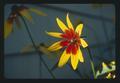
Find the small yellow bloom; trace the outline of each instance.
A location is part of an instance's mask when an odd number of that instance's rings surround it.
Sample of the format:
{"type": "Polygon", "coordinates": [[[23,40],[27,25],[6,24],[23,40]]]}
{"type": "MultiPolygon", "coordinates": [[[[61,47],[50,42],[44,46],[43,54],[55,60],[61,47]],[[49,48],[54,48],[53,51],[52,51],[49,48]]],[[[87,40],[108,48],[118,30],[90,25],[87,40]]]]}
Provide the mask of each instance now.
{"type": "Polygon", "coordinates": [[[108,79],[115,79],[115,75],[110,73],[107,73],[109,74],[105,77],[108,79]]]}
{"type": "Polygon", "coordinates": [[[108,79],[112,78],[111,77],[111,73],[110,73],[105,77],[108,79]]]}
{"type": "Polygon", "coordinates": [[[97,78],[98,77],[105,74],[106,76],[106,74],[108,75],[104,78],[110,79],[113,78],[114,79],[115,78],[115,74],[114,73],[116,68],[114,59],[113,61],[112,61],[108,64],[107,64],[104,62],[102,62],[102,69],[101,73],[99,69],[96,73],[97,78]],[[112,68],[107,67],[110,66],[112,68]]]}
{"type": "Polygon", "coordinates": [[[65,49],[61,56],[60,61],[59,59],[58,67],[61,67],[66,64],[70,57],[71,57],[71,64],[74,70],[76,70],[79,60],[80,62],[84,62],[84,59],[82,53],[80,49],[80,45],[81,46],[84,48],[88,46],[88,45],[84,39],[82,38],[80,38],[82,32],[83,26],[83,24],[79,24],[74,31],[74,28],[69,18],[69,14],[67,14],[66,19],[67,23],[67,27],[57,16],[56,20],[58,25],[63,32],[64,33],[54,32],[45,32],[49,35],[57,38],[61,38],[61,40],[56,42],[57,43],[52,44],[48,49],[50,51],[55,51],[65,47],[65,49]]]}
{"type": "Polygon", "coordinates": [[[107,63],[106,65],[103,61],[102,63],[102,67],[105,68],[107,68],[107,63]]]}
{"type": "Polygon", "coordinates": [[[11,12],[7,20],[5,21],[4,26],[4,38],[7,38],[12,31],[13,29],[13,23],[15,22],[18,27],[20,27],[20,23],[19,16],[21,16],[25,17],[28,21],[32,22],[32,15],[31,17],[30,12],[33,12],[37,14],[42,16],[46,16],[46,14],[40,11],[35,8],[29,8],[25,6],[21,5],[22,6],[13,5],[11,9],[11,12]]]}

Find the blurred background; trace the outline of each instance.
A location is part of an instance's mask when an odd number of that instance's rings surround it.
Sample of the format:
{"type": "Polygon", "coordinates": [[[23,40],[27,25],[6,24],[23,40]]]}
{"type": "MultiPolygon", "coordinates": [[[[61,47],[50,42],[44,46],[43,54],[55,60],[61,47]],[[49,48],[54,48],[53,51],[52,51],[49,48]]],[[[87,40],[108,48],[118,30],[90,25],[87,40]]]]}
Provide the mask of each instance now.
{"type": "MultiPolygon", "coordinates": [[[[66,16],[69,12],[69,16],[75,28],[81,21],[84,25],[82,36],[85,36],[85,40],[88,42],[94,61],[95,66],[97,70],[102,62],[106,62],[106,63],[110,61],[115,60],[115,9],[114,5],[110,4],[6,4],[4,8],[4,22],[8,17],[11,11],[11,7],[14,5],[23,5],[28,7],[29,8],[35,8],[45,13],[47,15],[45,16],[41,16],[34,13],[30,13],[33,19],[32,23],[28,21],[25,19],[27,24],[29,28],[34,41],[37,45],[44,46],[43,44],[50,46],[51,44],[59,39],[48,36],[45,32],[46,31],[56,31],[61,32],[61,31],[58,26],[56,21],[56,17],[59,17],[65,24],[66,22],[66,16]]],[[[26,53],[23,52],[23,50],[30,50],[30,47],[32,44],[28,34],[25,28],[25,26],[22,20],[20,19],[21,23],[21,27],[19,29],[14,22],[13,26],[13,30],[9,37],[5,39],[4,44],[4,52],[5,56],[4,57],[4,76],[5,78],[14,79],[14,78],[21,79],[41,79],[45,78],[48,79],[52,79],[52,77],[50,73],[46,68],[46,67],[41,60],[39,55],[33,49],[30,51],[26,53]]],[[[67,64],[62,68],[56,68],[52,70],[51,71],[57,79],[76,79],[89,78],[93,78],[90,64],[88,56],[85,49],[82,49],[83,54],[85,59],[85,63],[80,63],[79,61],[78,67],[78,71],[73,71],[71,67],[67,64]]],[[[41,55],[45,62],[48,66],[49,69],[52,69],[59,59],[62,52],[57,52],[59,53],[53,53],[50,55],[46,55],[48,54],[41,53],[41,55]]]]}

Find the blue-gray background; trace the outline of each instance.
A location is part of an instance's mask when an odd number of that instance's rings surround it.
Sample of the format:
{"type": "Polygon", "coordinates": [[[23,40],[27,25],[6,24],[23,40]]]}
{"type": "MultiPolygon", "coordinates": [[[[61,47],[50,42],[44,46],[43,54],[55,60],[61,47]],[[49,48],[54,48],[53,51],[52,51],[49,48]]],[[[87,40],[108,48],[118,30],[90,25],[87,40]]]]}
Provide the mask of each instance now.
{"type": "MultiPolygon", "coordinates": [[[[110,4],[105,4],[101,7],[97,8],[92,6],[92,4],[50,4],[48,5],[53,7],[45,7],[38,4],[35,5],[31,4],[32,5],[24,4],[25,6],[38,8],[40,10],[46,13],[48,15],[46,16],[40,16],[34,13],[31,13],[31,14],[33,18],[34,22],[32,25],[31,23],[27,21],[30,30],[33,37],[34,41],[38,44],[42,42],[46,43],[49,45],[58,40],[58,39],[50,37],[51,36],[46,35],[45,31],[57,31],[61,32],[56,22],[56,17],[59,17],[65,24],[66,22],[66,13],[69,12],[72,23],[75,24],[78,20],[79,18],[84,24],[84,26],[82,35],[83,35],[87,36],[86,41],[88,42],[93,56],[94,54],[94,61],[96,66],[102,62],[98,57],[102,58],[106,60],[114,60],[115,58],[115,23],[113,19],[115,16],[115,9],[114,5],[110,4]],[[58,9],[63,7],[63,10],[58,9]]],[[[43,64],[42,63],[42,67],[40,67],[40,60],[39,56],[35,53],[33,54],[25,55],[19,54],[22,48],[23,48],[27,45],[32,43],[31,42],[27,33],[24,25],[22,21],[22,28],[18,29],[14,23],[14,27],[13,25],[14,30],[12,34],[5,40],[4,47],[5,58],[4,59],[4,76],[7,78],[22,78],[26,79],[26,78],[30,79],[51,78],[52,78],[50,74],[47,70],[43,64]],[[40,71],[42,71],[42,78],[40,75],[40,71]],[[13,56],[11,56],[15,54],[17,55],[13,56]]],[[[52,71],[56,78],[83,78],[79,76],[67,65],[66,65],[62,68],[57,68],[56,70],[52,71]]],[[[79,63],[78,68],[80,72],[82,75],[87,74],[90,76],[92,75],[88,57],[84,49],[83,51],[84,56],[85,60],[85,63],[79,63]]],[[[52,68],[54,64],[58,61],[60,56],[59,56],[55,58],[49,58],[45,55],[42,56],[49,67],[50,68],[52,68]]],[[[5,21],[7,18],[11,10],[10,10],[13,4],[8,4],[4,6],[5,21]]],[[[18,4],[16,5],[20,5],[22,4],[18,4]]],[[[53,56],[55,55],[50,55],[53,56]]]]}

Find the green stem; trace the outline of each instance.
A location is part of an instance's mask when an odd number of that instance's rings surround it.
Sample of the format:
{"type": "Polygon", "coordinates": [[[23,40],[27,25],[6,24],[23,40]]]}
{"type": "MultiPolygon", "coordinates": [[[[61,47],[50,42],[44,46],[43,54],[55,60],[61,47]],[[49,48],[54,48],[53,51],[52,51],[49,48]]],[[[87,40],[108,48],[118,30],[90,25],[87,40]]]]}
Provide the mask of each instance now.
{"type": "MultiPolygon", "coordinates": [[[[33,45],[33,47],[34,47],[36,52],[40,55],[40,59],[43,63],[53,78],[55,78],[55,77],[52,72],[51,72],[49,68],[45,62],[41,55],[41,53],[38,49],[34,42],[31,34],[26,22],[25,23],[24,17],[20,15],[20,16],[24,23],[27,31],[30,39],[33,45]]],[[[42,73],[41,71],[40,74],[42,73]]],[[[40,64],[41,66],[41,63],[40,64]]]]}
{"type": "Polygon", "coordinates": [[[95,71],[95,69],[92,56],[89,48],[87,47],[88,54],[90,59],[90,62],[93,74],[95,80],[96,79],[97,79],[95,71]]]}

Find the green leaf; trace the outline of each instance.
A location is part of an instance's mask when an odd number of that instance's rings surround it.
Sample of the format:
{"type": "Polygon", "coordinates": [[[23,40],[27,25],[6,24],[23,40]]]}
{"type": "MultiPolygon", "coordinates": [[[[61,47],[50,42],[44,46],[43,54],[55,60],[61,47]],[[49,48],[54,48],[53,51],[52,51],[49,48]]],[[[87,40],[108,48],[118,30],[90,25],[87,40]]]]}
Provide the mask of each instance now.
{"type": "Polygon", "coordinates": [[[102,69],[102,72],[99,71],[99,69],[96,73],[97,78],[98,77],[105,74],[116,70],[116,66],[115,66],[114,62],[112,62],[109,64],[111,67],[112,68],[108,68],[107,65],[105,68],[105,65],[102,69]]]}

